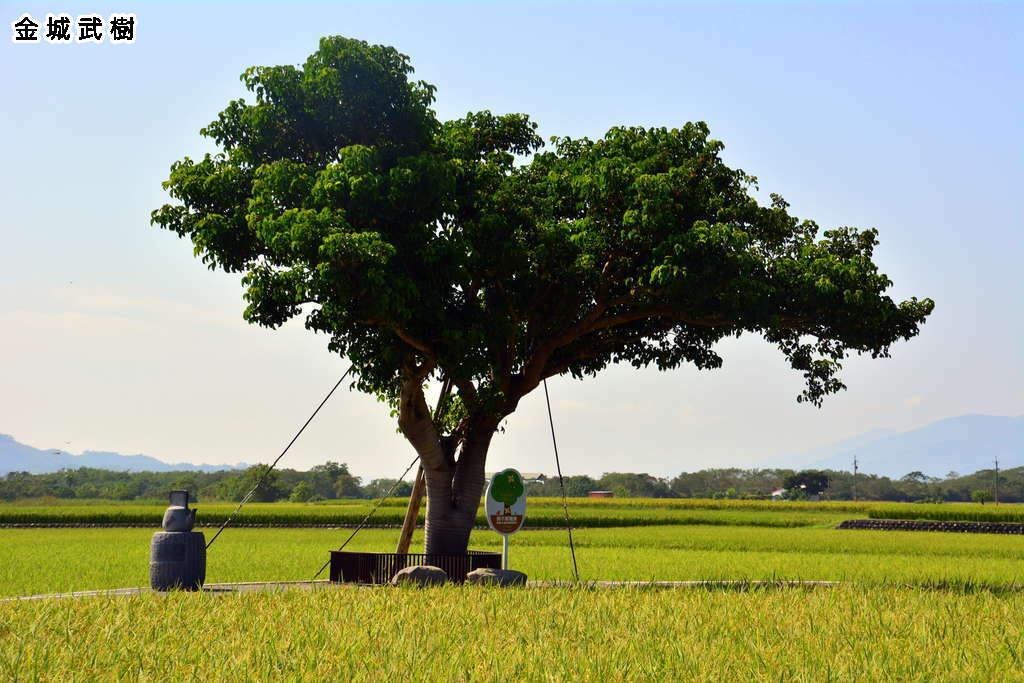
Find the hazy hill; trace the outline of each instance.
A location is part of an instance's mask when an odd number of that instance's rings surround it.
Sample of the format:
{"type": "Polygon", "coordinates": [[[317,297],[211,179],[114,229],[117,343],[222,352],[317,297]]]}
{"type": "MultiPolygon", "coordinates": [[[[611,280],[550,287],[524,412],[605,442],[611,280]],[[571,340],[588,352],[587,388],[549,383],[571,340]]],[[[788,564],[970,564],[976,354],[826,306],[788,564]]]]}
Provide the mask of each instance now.
{"type": "Polygon", "coordinates": [[[1024,416],[1012,417],[985,415],[965,415],[937,421],[916,429],[900,433],[876,431],[802,454],[795,461],[807,463],[809,468],[847,470],[852,469],[852,459],[856,454],[862,472],[898,478],[912,471],[920,471],[931,476],[944,477],[950,470],[964,474],[993,467],[993,460],[998,457],[1002,469],[1024,465],[1024,416]]]}
{"type": "MultiPolygon", "coordinates": [[[[928,475],[942,477],[952,470],[964,474],[992,468],[994,458],[998,457],[1002,469],[1024,466],[1024,416],[1012,417],[984,415],[965,415],[937,421],[916,429],[900,433],[892,430],[878,429],[798,455],[779,465],[787,467],[843,470],[850,471],[855,453],[862,472],[898,478],[912,471],[920,471],[928,475]]],[[[182,463],[170,464],[145,455],[124,455],[110,452],[86,451],[79,455],[63,452],[55,454],[53,449],[37,449],[17,442],[9,435],[0,434],[0,476],[9,471],[27,471],[34,474],[89,467],[120,471],[172,471],[237,469],[247,467],[243,462],[234,466],[182,463]]]]}
{"type": "Polygon", "coordinates": [[[86,451],[77,455],[58,449],[37,449],[18,442],[10,435],[0,434],[0,475],[13,471],[25,471],[35,474],[54,472],[64,469],[76,469],[82,467],[89,467],[117,471],[213,471],[248,467],[243,463],[236,465],[217,465],[182,463],[170,464],[145,455],[123,455],[118,453],[97,451],[86,451]]]}

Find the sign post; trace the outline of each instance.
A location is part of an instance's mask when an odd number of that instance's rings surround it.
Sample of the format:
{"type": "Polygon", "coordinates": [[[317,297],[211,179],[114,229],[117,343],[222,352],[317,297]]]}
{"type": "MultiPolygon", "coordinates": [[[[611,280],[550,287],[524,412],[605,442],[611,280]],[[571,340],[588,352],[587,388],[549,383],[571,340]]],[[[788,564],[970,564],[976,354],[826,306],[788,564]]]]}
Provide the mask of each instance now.
{"type": "Polygon", "coordinates": [[[485,498],[485,512],[490,528],[503,536],[503,556],[502,569],[508,569],[508,558],[509,536],[520,530],[525,520],[526,500],[526,491],[522,476],[514,469],[506,469],[497,473],[490,479],[485,498]]]}

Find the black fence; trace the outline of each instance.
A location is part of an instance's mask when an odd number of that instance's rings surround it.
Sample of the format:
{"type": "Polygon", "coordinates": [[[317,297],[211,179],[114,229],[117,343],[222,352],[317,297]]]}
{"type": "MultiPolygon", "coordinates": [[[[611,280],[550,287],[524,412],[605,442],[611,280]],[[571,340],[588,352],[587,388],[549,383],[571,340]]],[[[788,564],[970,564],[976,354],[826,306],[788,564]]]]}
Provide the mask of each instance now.
{"type": "Polygon", "coordinates": [[[458,583],[464,582],[468,573],[476,569],[485,568],[501,569],[502,554],[498,552],[469,550],[466,555],[451,555],[410,553],[406,554],[361,552],[331,551],[329,579],[333,582],[376,584],[384,584],[389,582],[397,572],[406,567],[421,565],[436,566],[445,571],[450,581],[458,583]]]}

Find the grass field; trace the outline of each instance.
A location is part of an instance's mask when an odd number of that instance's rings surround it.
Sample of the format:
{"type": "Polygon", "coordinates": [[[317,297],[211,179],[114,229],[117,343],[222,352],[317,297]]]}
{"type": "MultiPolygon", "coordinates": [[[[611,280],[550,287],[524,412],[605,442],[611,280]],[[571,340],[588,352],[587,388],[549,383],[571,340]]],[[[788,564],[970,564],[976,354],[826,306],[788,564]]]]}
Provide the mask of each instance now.
{"type": "MultiPolygon", "coordinates": [[[[732,525],[781,527],[834,525],[847,518],[916,519],[979,521],[1024,521],[1024,506],[960,504],[933,505],[853,502],[791,502],[685,499],[577,499],[568,500],[573,526],[600,527],[655,525],[732,525]]],[[[159,524],[166,503],[113,503],[102,501],[50,501],[45,504],[24,501],[0,505],[0,524],[20,523],[49,524],[84,523],[113,524],[159,524]]],[[[353,525],[362,521],[374,505],[374,500],[341,500],[326,504],[252,503],[244,507],[235,520],[238,524],[353,525]]],[[[565,525],[560,499],[532,498],[526,524],[535,527],[559,527],[565,525]]],[[[407,499],[387,499],[371,517],[370,524],[401,525],[407,499]]],[[[198,504],[200,524],[218,525],[236,509],[235,503],[198,504]]],[[[481,510],[477,522],[482,526],[486,524],[481,510]]]]}
{"type": "MultiPolygon", "coordinates": [[[[867,506],[854,504],[809,503],[793,505],[756,501],[668,500],[640,499],[616,500],[575,499],[568,504],[573,525],[589,527],[692,524],[766,526],[798,526],[834,524],[852,515],[862,517],[867,516],[867,506]]],[[[29,523],[42,524],[87,523],[111,524],[126,523],[159,524],[167,503],[133,504],[99,504],[91,501],[85,504],[0,504],[0,523],[29,523]]],[[[327,504],[251,503],[244,507],[234,521],[239,524],[290,524],[353,525],[362,521],[373,507],[374,501],[350,500],[327,504]]],[[[530,500],[527,525],[537,527],[564,527],[564,515],[560,500],[540,498],[530,500]]],[[[377,509],[370,520],[371,524],[401,525],[405,512],[407,499],[389,499],[377,509]]],[[[198,522],[209,525],[218,525],[233,512],[237,504],[198,504],[198,522]]],[[[486,521],[481,510],[477,522],[485,527],[486,521]]]]}
{"type": "Polygon", "coordinates": [[[560,588],[512,590],[447,587],[429,590],[344,588],[311,594],[299,591],[229,596],[180,594],[0,604],[0,677],[16,680],[372,680],[835,680],[1009,680],[1020,679],[1023,594],[845,586],[831,589],[677,590],[560,588]]]}
{"type": "MultiPolygon", "coordinates": [[[[1020,615],[1024,594],[1012,587],[1024,585],[1024,539],[1017,536],[833,529],[838,520],[870,514],[831,504],[739,504],[727,501],[653,503],[649,501],[586,501],[571,510],[575,520],[589,509],[600,514],[607,524],[573,532],[583,580],[831,580],[845,582],[831,588],[667,589],[532,588],[525,590],[488,590],[459,587],[425,590],[341,588],[333,591],[227,596],[184,594],[0,603],[0,679],[172,678],[225,679],[311,678],[524,679],[795,679],[1005,680],[1022,678],[1020,615]],[[693,519],[694,523],[648,522],[655,519],[693,519]]],[[[150,528],[39,529],[0,529],[0,596],[147,585],[150,528]]],[[[349,533],[343,529],[228,529],[210,550],[207,582],[308,580],[349,533]]],[[[571,563],[564,530],[525,531],[512,538],[511,564],[535,579],[571,579],[571,563]]],[[[396,529],[362,530],[347,549],[391,551],[397,536],[396,529]]],[[[282,506],[281,514],[337,512],[342,506],[282,506]]],[[[478,530],[470,546],[498,550],[499,536],[478,530]]],[[[532,501],[531,513],[546,507],[557,510],[556,501],[532,501]]]]}
{"type": "MultiPolygon", "coordinates": [[[[1018,536],[851,530],[808,527],[785,528],[695,525],[578,529],[574,534],[582,579],[591,580],[791,579],[926,584],[1024,584],[1024,540],[1018,536]]],[[[149,529],[9,529],[0,531],[5,558],[0,565],[0,596],[147,585],[149,529]]],[[[208,582],[309,579],[349,532],[314,529],[228,529],[209,551],[208,582]]],[[[568,579],[572,577],[570,556],[564,531],[527,531],[512,537],[511,563],[536,579],[568,579]]],[[[396,530],[362,530],[347,549],[393,551],[396,530]]],[[[472,547],[499,550],[500,538],[485,530],[473,534],[472,547]]]]}

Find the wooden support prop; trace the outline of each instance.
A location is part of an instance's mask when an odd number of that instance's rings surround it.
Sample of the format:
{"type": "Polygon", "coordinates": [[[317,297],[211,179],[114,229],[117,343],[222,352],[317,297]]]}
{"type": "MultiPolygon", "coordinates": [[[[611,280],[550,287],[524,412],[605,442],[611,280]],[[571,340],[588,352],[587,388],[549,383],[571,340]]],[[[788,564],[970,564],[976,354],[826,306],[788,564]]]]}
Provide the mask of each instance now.
{"type": "Polygon", "coordinates": [[[408,552],[416,524],[423,496],[425,492],[425,477],[422,465],[419,465],[400,535],[395,552],[399,554],[404,554],[408,552]]]}

